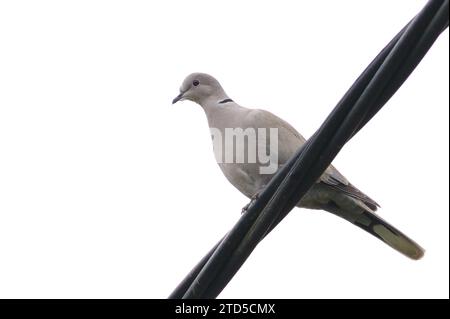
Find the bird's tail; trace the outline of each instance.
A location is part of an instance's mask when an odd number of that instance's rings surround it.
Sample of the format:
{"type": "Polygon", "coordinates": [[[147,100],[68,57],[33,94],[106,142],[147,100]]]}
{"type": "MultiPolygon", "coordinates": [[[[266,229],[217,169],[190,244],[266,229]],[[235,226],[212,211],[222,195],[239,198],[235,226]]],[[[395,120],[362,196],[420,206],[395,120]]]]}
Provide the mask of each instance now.
{"type": "Polygon", "coordinates": [[[366,209],[359,207],[360,209],[358,213],[352,212],[350,214],[335,206],[327,210],[341,217],[346,219],[384,242],[388,245],[411,259],[417,260],[424,256],[424,249],[415,242],[400,231],[376,215],[370,208],[366,207],[366,209]]]}

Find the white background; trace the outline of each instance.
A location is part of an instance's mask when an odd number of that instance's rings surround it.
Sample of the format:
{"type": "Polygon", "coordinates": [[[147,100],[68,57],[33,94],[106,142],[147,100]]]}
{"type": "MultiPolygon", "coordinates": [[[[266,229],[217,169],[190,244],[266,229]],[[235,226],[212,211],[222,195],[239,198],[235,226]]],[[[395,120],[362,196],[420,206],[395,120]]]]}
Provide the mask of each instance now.
{"type": "MultiPolygon", "coordinates": [[[[284,118],[306,136],[310,136],[373,57],[423,5],[426,1],[222,1],[5,1],[0,3],[0,297],[69,298],[164,298],[223,234],[235,224],[247,199],[229,184],[215,163],[203,109],[190,102],[170,105],[185,76],[194,71],[208,72],[219,79],[230,96],[243,106],[265,108],[284,118]]],[[[379,214],[421,244],[428,251],[421,261],[411,261],[358,228],[327,213],[296,208],[270,236],[260,244],[220,297],[237,298],[408,298],[449,297],[449,147],[449,99],[448,30],[438,40],[411,77],[387,105],[341,152],[334,162],[351,182],[382,204],[379,214]]]]}

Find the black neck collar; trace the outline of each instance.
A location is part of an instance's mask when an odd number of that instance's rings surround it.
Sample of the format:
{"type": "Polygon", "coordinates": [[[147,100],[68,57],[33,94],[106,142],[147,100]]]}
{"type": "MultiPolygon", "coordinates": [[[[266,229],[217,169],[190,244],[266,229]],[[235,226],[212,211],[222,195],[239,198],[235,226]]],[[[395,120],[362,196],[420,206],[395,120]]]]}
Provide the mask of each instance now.
{"type": "Polygon", "coordinates": [[[229,98],[225,99],[221,101],[217,102],[220,104],[228,103],[229,102],[233,102],[233,100],[229,98]]]}

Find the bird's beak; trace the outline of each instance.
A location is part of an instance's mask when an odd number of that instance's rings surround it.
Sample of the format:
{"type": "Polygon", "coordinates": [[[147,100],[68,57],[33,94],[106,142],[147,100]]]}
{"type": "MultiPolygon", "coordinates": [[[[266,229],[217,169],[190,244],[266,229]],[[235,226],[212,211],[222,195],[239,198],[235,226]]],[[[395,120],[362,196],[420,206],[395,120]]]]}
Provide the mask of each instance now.
{"type": "Polygon", "coordinates": [[[181,100],[182,99],[185,92],[186,91],[182,91],[180,94],[173,99],[172,104],[174,104],[181,100]]]}

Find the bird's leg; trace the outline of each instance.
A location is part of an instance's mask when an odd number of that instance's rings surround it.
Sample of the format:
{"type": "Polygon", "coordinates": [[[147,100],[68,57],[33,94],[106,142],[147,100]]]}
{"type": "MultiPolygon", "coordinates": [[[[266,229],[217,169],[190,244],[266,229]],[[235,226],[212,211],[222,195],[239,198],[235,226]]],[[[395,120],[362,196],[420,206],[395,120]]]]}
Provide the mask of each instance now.
{"type": "Polygon", "coordinates": [[[244,214],[249,208],[259,197],[259,195],[260,191],[256,192],[250,199],[250,202],[245,205],[242,209],[241,214],[244,214]]]}
{"type": "MultiPolygon", "coordinates": [[[[265,188],[265,185],[263,185],[251,198],[249,203],[246,204],[242,209],[241,214],[244,214],[250,207],[259,197],[260,192],[265,188]]],[[[286,164],[284,163],[283,163],[278,165],[278,170],[279,170],[286,164]]]]}

